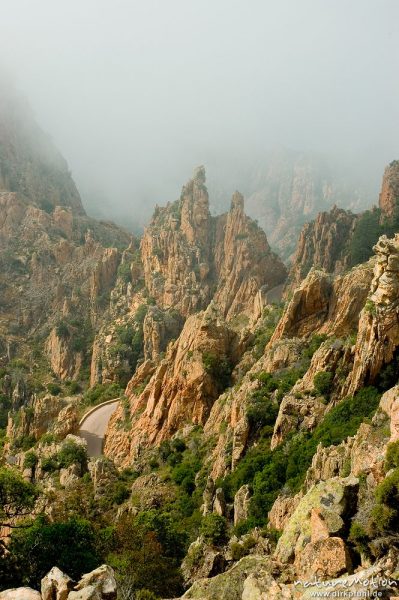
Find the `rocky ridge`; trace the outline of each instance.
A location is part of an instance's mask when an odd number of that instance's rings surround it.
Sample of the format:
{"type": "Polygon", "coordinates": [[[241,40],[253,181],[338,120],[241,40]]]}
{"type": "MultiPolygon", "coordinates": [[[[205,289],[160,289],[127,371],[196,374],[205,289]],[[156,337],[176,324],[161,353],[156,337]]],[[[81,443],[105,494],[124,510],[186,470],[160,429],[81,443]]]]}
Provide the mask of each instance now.
{"type": "MultiPolygon", "coordinates": [[[[375,257],[346,271],[345,255],[333,244],[353,230],[354,216],[336,208],[317,217],[301,237],[292,279],[295,289],[284,305],[272,302],[272,292],[286,281],[286,268],[271,251],[265,233],[245,215],[243,196],[235,192],[228,214],[211,217],[203,167],[184,187],[179,201],[156,210],[140,244],[111,225],[89,220],[74,203],[51,206],[12,188],[9,178],[2,178],[0,231],[1,285],[1,419],[9,411],[4,447],[5,474],[31,493],[28,516],[44,531],[78,519],[79,527],[88,527],[97,562],[109,559],[117,566],[116,578],[133,594],[146,597],[143,585],[184,598],[248,600],[309,598],[312,590],[294,582],[316,576],[325,583],[364,577],[384,574],[396,580],[399,566],[396,499],[398,492],[398,391],[397,374],[399,271],[399,237],[381,237],[375,247],[375,257]],[[86,443],[75,435],[77,422],[89,405],[117,396],[121,402],[110,420],[105,443],[105,457],[88,457],[86,443]],[[138,570],[144,562],[147,578],[136,584],[138,570]]],[[[104,566],[75,583],[55,568],[43,580],[41,598],[115,598],[117,589],[111,568],[104,566]]],[[[387,214],[395,213],[392,172],[388,171],[381,206],[387,214]]],[[[294,191],[302,210],[303,188],[310,203],[313,196],[306,172],[300,171],[294,191]]],[[[10,538],[10,556],[15,550],[12,541],[24,535],[1,531],[10,538]]],[[[29,593],[4,591],[5,598],[29,593]]],[[[40,535],[33,541],[40,550],[40,535]]],[[[0,551],[0,568],[5,558],[0,551]]]]}

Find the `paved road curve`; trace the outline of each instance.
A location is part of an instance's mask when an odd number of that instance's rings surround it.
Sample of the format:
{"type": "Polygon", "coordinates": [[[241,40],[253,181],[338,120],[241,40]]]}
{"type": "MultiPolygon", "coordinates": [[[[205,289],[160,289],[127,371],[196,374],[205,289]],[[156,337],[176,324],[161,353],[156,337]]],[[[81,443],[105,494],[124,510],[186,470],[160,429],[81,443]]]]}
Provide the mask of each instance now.
{"type": "Polygon", "coordinates": [[[79,436],[87,441],[87,450],[89,456],[100,456],[102,453],[104,438],[109,420],[113,412],[116,410],[119,400],[117,399],[111,403],[100,406],[88,415],[81,423],[79,430],[79,436]]]}

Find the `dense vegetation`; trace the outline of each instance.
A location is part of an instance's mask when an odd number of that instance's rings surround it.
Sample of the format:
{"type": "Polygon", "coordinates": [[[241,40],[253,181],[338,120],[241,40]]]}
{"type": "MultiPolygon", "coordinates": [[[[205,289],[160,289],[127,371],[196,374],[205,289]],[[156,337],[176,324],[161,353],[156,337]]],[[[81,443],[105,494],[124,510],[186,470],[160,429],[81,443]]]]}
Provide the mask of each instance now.
{"type": "Polygon", "coordinates": [[[382,221],[381,209],[373,208],[362,213],[355,222],[355,226],[349,242],[349,266],[353,266],[367,261],[373,254],[373,247],[376,243],[381,235],[385,234],[389,237],[393,237],[396,232],[399,232],[399,208],[392,218],[382,221]]]}
{"type": "Polygon", "coordinates": [[[266,435],[262,435],[257,445],[251,448],[237,466],[234,472],[220,482],[228,498],[232,499],[237,490],[244,484],[249,484],[253,492],[250,509],[250,518],[247,526],[262,525],[266,522],[267,514],[278,494],[283,488],[288,492],[294,493],[298,491],[303,483],[306,472],[319,443],[324,446],[337,445],[348,436],[355,434],[361,422],[366,418],[372,416],[378,405],[380,394],[376,388],[370,387],[363,389],[353,397],[349,397],[330,410],[313,432],[306,432],[291,436],[283,443],[274,450],[270,450],[270,430],[266,430],[266,435]]]}
{"type": "Polygon", "coordinates": [[[143,325],[147,310],[147,305],[143,304],[137,310],[132,323],[126,323],[122,325],[118,325],[115,330],[115,334],[116,340],[109,349],[110,355],[118,360],[118,365],[114,370],[118,383],[122,386],[126,386],[137,366],[138,360],[142,357],[143,349],[143,325]]]}

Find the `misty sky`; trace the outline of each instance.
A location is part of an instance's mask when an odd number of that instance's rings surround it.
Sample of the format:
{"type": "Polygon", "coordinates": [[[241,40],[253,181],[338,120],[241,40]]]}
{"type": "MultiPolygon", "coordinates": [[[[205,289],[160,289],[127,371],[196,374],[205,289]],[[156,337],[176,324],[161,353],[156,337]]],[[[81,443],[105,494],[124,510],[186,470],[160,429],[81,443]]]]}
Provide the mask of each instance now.
{"type": "Polygon", "coordinates": [[[175,199],[195,165],[206,164],[210,179],[226,178],[223,183],[231,193],[236,187],[239,167],[260,161],[268,149],[279,144],[301,150],[334,154],[374,181],[381,178],[383,166],[399,154],[399,0],[0,0],[0,63],[15,76],[19,88],[25,92],[42,127],[48,132],[67,159],[85,201],[104,200],[107,217],[118,213],[135,214],[140,204],[148,210],[156,203],[175,199]]]}

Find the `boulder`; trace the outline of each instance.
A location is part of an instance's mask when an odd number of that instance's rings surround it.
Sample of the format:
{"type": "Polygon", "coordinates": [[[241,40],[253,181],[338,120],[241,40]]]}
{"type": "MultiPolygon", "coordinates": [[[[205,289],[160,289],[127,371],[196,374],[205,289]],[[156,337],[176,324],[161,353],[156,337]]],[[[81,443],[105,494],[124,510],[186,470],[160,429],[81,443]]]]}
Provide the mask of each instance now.
{"type": "MultiPolygon", "coordinates": [[[[86,588],[86,593],[88,593],[88,588],[93,587],[98,593],[100,598],[104,600],[116,600],[117,596],[117,589],[115,577],[113,569],[107,565],[101,565],[101,566],[87,574],[84,575],[75,587],[75,590],[83,592],[86,588]]],[[[91,599],[91,598],[96,599],[95,595],[91,596],[82,596],[82,600],[91,599]]],[[[72,596],[70,593],[69,598],[77,600],[81,598],[80,596],[72,596]]]]}
{"type": "Polygon", "coordinates": [[[352,571],[352,565],[348,551],[344,541],[338,537],[328,537],[330,538],[320,539],[318,541],[309,543],[300,554],[295,564],[297,575],[304,580],[310,580],[315,577],[320,580],[324,580],[337,577],[341,575],[352,571]]]}
{"type": "Polygon", "coordinates": [[[282,531],[295,510],[303,494],[299,493],[294,496],[278,496],[271,509],[268,516],[269,526],[274,529],[282,531]]]}
{"type": "Polygon", "coordinates": [[[101,495],[110,484],[114,483],[117,479],[118,473],[113,463],[110,459],[103,457],[96,457],[90,459],[88,463],[88,469],[94,486],[95,494],[101,495]]]}
{"type": "Polygon", "coordinates": [[[311,528],[311,542],[314,543],[324,539],[328,538],[330,534],[329,525],[324,516],[321,509],[313,508],[311,512],[310,524],[311,528]]]}
{"type": "Polygon", "coordinates": [[[68,600],[102,600],[103,597],[100,592],[95,586],[91,585],[80,589],[82,590],[74,591],[70,592],[69,597],[68,595],[68,600]]]}
{"type": "Polygon", "coordinates": [[[80,479],[81,475],[81,468],[79,464],[74,463],[68,467],[60,469],[60,483],[63,487],[68,488],[73,487],[76,482],[80,479]]]}
{"type": "Polygon", "coordinates": [[[2,592],[0,592],[0,600],[41,600],[41,597],[40,593],[28,587],[19,587],[21,588],[16,588],[5,590],[2,592]]]}
{"type": "Polygon", "coordinates": [[[259,573],[252,573],[245,579],[242,593],[241,600],[294,600],[294,595],[290,587],[282,583],[275,581],[271,575],[264,572],[259,573]]]}
{"type": "MultiPolygon", "coordinates": [[[[284,531],[278,542],[275,555],[278,560],[284,563],[291,562],[304,548],[312,540],[312,510],[317,509],[317,516],[324,521],[323,526],[324,531],[323,535],[328,535],[332,536],[339,535],[344,523],[343,519],[349,518],[355,509],[358,486],[358,479],[354,477],[340,478],[336,477],[326,481],[322,481],[312,487],[300,501],[293,514],[286,524],[284,531]]],[[[313,526],[313,534],[315,538],[320,537],[313,526]]],[[[316,519],[314,516],[313,523],[316,519]]]]}
{"type": "Polygon", "coordinates": [[[225,516],[226,512],[226,503],[224,493],[222,488],[218,488],[215,494],[215,498],[213,504],[213,512],[221,516],[225,516]]]}
{"type": "Polygon", "coordinates": [[[184,579],[186,584],[190,584],[199,579],[206,578],[210,578],[224,571],[226,566],[226,561],[223,554],[206,543],[201,535],[190,546],[181,567],[184,579]]]}
{"type": "Polygon", "coordinates": [[[250,500],[250,491],[248,485],[244,485],[236,492],[234,499],[234,526],[241,521],[245,521],[248,517],[249,506],[250,500]]]}
{"type": "Polygon", "coordinates": [[[41,581],[41,590],[42,600],[67,600],[69,592],[73,589],[74,584],[71,578],[65,574],[57,567],[53,567],[41,581]]]}

